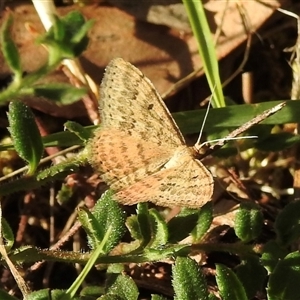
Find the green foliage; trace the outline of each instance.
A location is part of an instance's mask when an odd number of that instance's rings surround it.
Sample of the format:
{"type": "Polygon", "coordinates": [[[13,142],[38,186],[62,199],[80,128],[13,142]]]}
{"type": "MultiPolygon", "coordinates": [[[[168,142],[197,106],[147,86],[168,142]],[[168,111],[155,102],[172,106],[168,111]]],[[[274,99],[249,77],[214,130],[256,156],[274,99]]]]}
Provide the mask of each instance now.
{"type": "Polygon", "coordinates": [[[107,273],[106,290],[106,294],[104,298],[102,299],[112,299],[106,297],[110,296],[119,297],[116,299],[125,300],[134,300],[138,299],[139,293],[138,294],[138,289],[135,283],[132,278],[119,272],[114,272],[114,266],[111,267],[113,268],[108,268],[107,273]]]}
{"type": "Polygon", "coordinates": [[[258,237],[261,232],[262,227],[263,223],[263,216],[260,210],[259,206],[249,202],[250,203],[242,203],[239,208],[236,214],[235,219],[234,227],[236,235],[244,242],[248,242],[258,237]]]}
{"type": "Polygon", "coordinates": [[[198,217],[197,223],[193,230],[192,229],[191,235],[193,239],[194,244],[195,243],[201,240],[210,227],[213,220],[213,215],[212,204],[213,203],[209,202],[203,206],[199,212],[198,217]]]}
{"type": "Polygon", "coordinates": [[[6,251],[10,251],[10,250],[13,246],[15,240],[13,232],[10,226],[6,220],[6,219],[3,218],[1,219],[2,223],[2,235],[4,242],[5,240],[5,245],[6,251]]]}
{"type": "Polygon", "coordinates": [[[299,144],[300,140],[300,139],[299,135],[295,135],[291,133],[287,132],[279,132],[281,133],[273,134],[269,134],[265,139],[261,139],[257,140],[254,144],[254,147],[261,151],[268,151],[266,152],[275,151],[281,151],[282,149],[291,148],[294,144],[299,144]]]}
{"type": "Polygon", "coordinates": [[[241,263],[236,269],[236,274],[243,286],[247,295],[247,299],[251,299],[254,298],[257,291],[263,291],[264,286],[267,276],[267,271],[260,261],[258,256],[251,255],[244,259],[241,263]]]}
{"type": "Polygon", "coordinates": [[[268,299],[271,300],[283,299],[288,300],[295,300],[299,299],[299,290],[298,283],[300,279],[300,255],[298,251],[289,254],[282,260],[280,260],[274,269],[270,276],[268,284],[268,299]]]}
{"type": "Polygon", "coordinates": [[[69,130],[69,132],[73,133],[77,136],[86,144],[91,136],[91,131],[81,125],[75,122],[71,121],[67,121],[64,125],[67,130],[69,130]]]}
{"type": "Polygon", "coordinates": [[[139,241],[139,247],[147,246],[151,248],[155,248],[164,246],[168,240],[168,232],[166,224],[161,215],[154,209],[148,210],[148,204],[142,203],[138,204],[137,211],[137,215],[130,216],[127,220],[126,224],[132,236],[135,240],[139,241]]]}
{"type": "MultiPolygon", "coordinates": [[[[137,285],[124,269],[123,265],[133,263],[140,264],[147,263],[154,264],[158,261],[167,261],[172,263],[172,281],[176,299],[217,299],[214,295],[208,291],[206,278],[203,271],[206,267],[192,258],[194,254],[229,253],[239,261],[232,269],[225,265],[216,265],[216,282],[222,299],[250,299],[255,297],[257,293],[263,291],[267,283],[269,299],[299,299],[296,283],[300,280],[299,270],[300,258],[298,252],[291,252],[294,243],[299,240],[300,232],[299,222],[300,216],[300,202],[290,203],[276,216],[273,229],[275,237],[265,242],[262,236],[263,217],[260,207],[251,203],[242,204],[236,214],[234,229],[235,235],[232,243],[210,240],[210,232],[213,222],[213,206],[209,202],[200,209],[182,209],[179,214],[167,222],[161,209],[150,208],[144,203],[137,206],[135,213],[127,216],[115,201],[113,193],[106,193],[96,204],[92,211],[82,208],[78,210],[78,218],[87,236],[91,250],[85,253],[39,249],[32,246],[26,246],[13,249],[14,237],[9,224],[2,218],[2,234],[9,257],[14,264],[33,263],[41,260],[70,263],[80,263],[85,266],[76,280],[68,290],[42,290],[30,293],[26,299],[74,299],[79,293],[81,298],[96,299],[136,299],[140,297],[137,285]],[[105,272],[105,283],[79,290],[90,271],[97,263],[105,272]]],[[[62,18],[56,18],[55,26],[38,41],[47,46],[49,57],[46,65],[29,74],[23,75],[18,50],[10,35],[12,20],[11,16],[4,22],[0,35],[2,52],[13,74],[13,80],[7,89],[0,92],[0,105],[12,100],[9,113],[10,131],[14,145],[1,146],[0,150],[16,149],[21,157],[29,163],[29,175],[5,184],[1,184],[0,195],[7,195],[13,192],[37,188],[46,183],[65,178],[69,174],[78,171],[80,166],[87,161],[87,150],[83,150],[73,159],[51,167],[36,171],[44,147],[55,146],[63,147],[77,145],[85,146],[96,126],[85,127],[73,122],[66,122],[67,132],[61,132],[41,138],[30,110],[18,100],[25,95],[36,95],[46,97],[55,101],[61,105],[72,103],[83,95],[85,90],[59,84],[41,84],[38,80],[56,68],[62,59],[75,57],[85,49],[88,43],[87,32],[91,25],[77,11],[62,18]]],[[[300,111],[300,101],[293,101],[274,117],[267,119],[264,124],[250,130],[262,133],[258,141],[253,142],[259,149],[270,150],[281,150],[299,142],[299,137],[288,133],[271,133],[274,124],[298,122],[300,111]]],[[[205,128],[211,137],[241,125],[267,108],[274,106],[278,101],[253,105],[234,105],[218,109],[211,109],[205,128]]],[[[203,120],[204,110],[173,114],[184,134],[199,132],[199,120],[203,120]]],[[[73,192],[63,187],[60,198],[70,198],[73,192]]],[[[218,77],[215,62],[208,62],[208,68],[218,77]]],[[[0,298],[11,300],[15,298],[0,290],[0,298]]],[[[202,51],[209,55],[212,48],[208,43],[202,51]]],[[[153,300],[165,299],[160,295],[152,295],[153,300]]],[[[214,268],[213,263],[206,271],[214,268]]],[[[215,79],[210,79],[214,86],[215,79]]],[[[215,106],[223,106],[221,102],[215,106]]]]}
{"type": "Polygon", "coordinates": [[[170,239],[170,241],[174,243],[178,242],[183,239],[192,232],[193,229],[196,228],[197,222],[198,219],[199,221],[199,214],[200,214],[199,210],[186,208],[184,208],[173,218],[172,218],[168,224],[169,233],[170,239]]]}
{"type": "Polygon", "coordinates": [[[63,59],[69,58],[74,58],[84,51],[88,43],[87,32],[92,25],[92,21],[85,22],[83,16],[78,12],[72,12],[61,18],[55,17],[56,21],[52,28],[37,40],[47,46],[49,55],[47,63],[37,70],[29,74],[23,75],[20,62],[20,55],[16,46],[10,35],[10,28],[13,20],[11,16],[5,21],[0,34],[1,50],[6,60],[8,65],[13,73],[13,80],[6,90],[0,91],[0,105],[5,104],[12,99],[17,99],[23,96],[44,96],[51,100],[53,100],[62,105],[69,104],[79,100],[81,96],[85,93],[85,89],[76,89],[72,86],[60,84],[43,84],[39,83],[40,79],[51,72],[61,63],[63,59]]]}
{"type": "Polygon", "coordinates": [[[280,246],[277,241],[273,240],[271,240],[265,244],[263,248],[263,251],[261,259],[262,264],[266,269],[268,272],[272,272],[280,260],[284,258],[287,254],[287,249],[283,247],[280,246]]]}
{"type": "Polygon", "coordinates": [[[125,231],[125,222],[124,213],[120,209],[117,203],[111,199],[111,193],[107,192],[109,193],[104,194],[100,200],[96,203],[92,212],[84,208],[80,209],[78,212],[78,217],[84,229],[87,233],[90,247],[94,250],[103,240],[105,235],[110,227],[111,233],[109,239],[103,248],[104,253],[106,254],[114,248],[119,242],[125,231]]]}
{"type": "MultiPolygon", "coordinates": [[[[273,241],[269,241],[261,251],[261,258],[253,250],[251,244],[245,248],[241,247],[242,241],[232,245],[231,250],[225,245],[205,242],[201,245],[202,232],[196,240],[197,244],[192,245],[184,244],[179,246],[176,241],[174,231],[171,244],[169,229],[159,212],[155,209],[148,209],[146,204],[138,204],[137,213],[128,217],[126,223],[133,241],[121,247],[118,255],[110,255],[109,250],[118,245],[124,232],[125,221],[124,214],[113,200],[113,194],[107,193],[96,205],[94,211],[80,210],[79,217],[90,241],[90,245],[95,249],[91,256],[82,257],[83,261],[87,259],[88,270],[83,271],[76,284],[71,288],[72,292],[66,291],[63,299],[69,299],[74,296],[82,281],[96,262],[110,266],[107,270],[107,279],[105,287],[93,288],[91,292],[94,297],[101,297],[101,299],[137,299],[138,295],[137,287],[131,278],[123,272],[122,264],[133,262],[138,263],[169,259],[175,259],[175,263],[172,268],[173,285],[176,299],[215,299],[207,290],[207,283],[200,266],[195,260],[187,257],[192,249],[204,250],[208,253],[216,251],[230,251],[240,257],[241,263],[236,267],[235,272],[224,265],[216,265],[216,282],[223,299],[252,299],[257,292],[263,290],[265,282],[268,281],[268,291],[269,299],[277,299],[276,295],[280,295],[281,299],[297,299],[297,290],[294,283],[299,280],[298,264],[300,260],[298,252],[286,255],[287,250],[278,244],[276,236],[273,241]],[[271,272],[269,279],[267,271],[271,272]]],[[[185,211],[176,221],[177,227],[182,227],[194,215],[194,228],[188,231],[193,235],[201,227],[203,220],[211,220],[211,208],[208,204],[203,210],[195,215],[196,210],[185,211]]],[[[37,260],[44,259],[57,259],[56,254],[38,249],[27,248],[22,251],[10,252],[11,261],[25,261],[29,262],[28,257],[33,257],[37,260]]],[[[252,236],[253,229],[249,227],[249,234],[245,225],[249,224],[249,214],[257,208],[252,205],[246,205],[246,211],[238,217],[245,236],[252,236]]],[[[60,260],[71,261],[80,261],[80,255],[75,253],[71,256],[66,252],[60,250],[59,255],[60,260]]],[[[285,211],[295,208],[295,204],[291,203],[287,206],[285,211]]],[[[280,224],[282,216],[280,213],[275,223],[280,224]]],[[[289,228],[281,227],[280,236],[286,229],[289,233],[289,228]]],[[[295,237],[296,231],[290,235],[295,237]]],[[[207,222],[206,229],[211,222],[207,222]]],[[[181,237],[182,232],[178,232],[181,237]]]]}
{"type": "Polygon", "coordinates": [[[40,133],[34,119],[34,116],[31,111],[30,108],[21,102],[15,101],[10,103],[9,108],[8,118],[9,122],[9,130],[14,142],[14,146],[20,157],[26,161],[29,165],[28,175],[32,175],[35,171],[41,158],[44,150],[42,141],[40,133]]]}
{"type": "MultiPolygon", "coordinates": [[[[26,300],[60,300],[64,299],[66,300],[68,299],[64,298],[65,292],[61,290],[56,290],[44,289],[40,289],[42,290],[35,291],[31,293],[27,296],[26,300]]],[[[75,300],[75,298],[72,299],[75,300]]]]}
{"type": "Polygon", "coordinates": [[[151,300],[167,300],[167,298],[165,298],[159,295],[152,295],[151,300]]]}
{"type": "Polygon", "coordinates": [[[236,275],[232,270],[227,267],[223,265],[216,265],[216,279],[218,287],[219,288],[222,299],[227,300],[248,300],[245,290],[242,284],[236,275]]]}
{"type": "Polygon", "coordinates": [[[87,33],[93,24],[92,20],[86,22],[84,18],[81,13],[77,11],[73,11],[63,17],[59,18],[55,15],[55,23],[46,34],[38,39],[40,43],[48,46],[49,50],[49,64],[56,62],[62,58],[74,58],[80,55],[86,48],[88,44],[88,40],[87,33]]]}
{"type": "Polygon", "coordinates": [[[290,203],[282,210],[278,216],[274,225],[274,229],[276,230],[277,236],[277,241],[280,245],[285,246],[291,245],[295,240],[299,239],[300,231],[300,223],[299,225],[300,217],[300,201],[295,201],[290,203]]]}
{"type": "Polygon", "coordinates": [[[39,97],[44,97],[50,100],[57,101],[57,104],[62,106],[71,104],[77,101],[81,98],[86,94],[86,89],[82,88],[76,88],[71,86],[67,84],[63,84],[59,83],[52,84],[48,83],[50,84],[40,84],[33,88],[33,95],[39,97]]]}
{"type": "Polygon", "coordinates": [[[3,300],[17,300],[19,299],[15,297],[8,294],[7,292],[0,289],[0,298],[3,300]]]}
{"type": "Polygon", "coordinates": [[[168,241],[168,231],[166,223],[164,219],[160,213],[155,209],[150,209],[149,219],[151,226],[152,235],[151,242],[151,248],[155,248],[153,249],[159,248],[166,245],[168,241]]]}
{"type": "Polygon", "coordinates": [[[215,47],[209,26],[207,20],[202,1],[195,1],[183,0],[189,19],[194,35],[197,41],[199,53],[204,67],[205,72],[210,88],[212,95],[213,95],[212,100],[213,107],[224,107],[225,103],[219,72],[218,62],[216,54],[215,47]]]}
{"type": "Polygon", "coordinates": [[[15,77],[14,80],[18,81],[20,80],[22,76],[22,72],[20,58],[17,47],[16,46],[11,37],[10,33],[10,29],[12,25],[13,21],[13,17],[9,16],[2,26],[1,31],[0,37],[2,52],[6,62],[10,68],[13,72],[15,77]]]}
{"type": "Polygon", "coordinates": [[[207,285],[205,278],[200,269],[199,266],[193,259],[181,257],[178,257],[175,262],[172,268],[173,280],[173,285],[175,293],[175,299],[180,300],[189,300],[200,299],[207,300],[209,295],[207,285]]]}
{"type": "Polygon", "coordinates": [[[105,293],[105,289],[104,287],[96,286],[87,286],[83,288],[80,293],[80,296],[89,298],[90,297],[92,299],[98,297],[100,295],[106,294],[105,293]]]}

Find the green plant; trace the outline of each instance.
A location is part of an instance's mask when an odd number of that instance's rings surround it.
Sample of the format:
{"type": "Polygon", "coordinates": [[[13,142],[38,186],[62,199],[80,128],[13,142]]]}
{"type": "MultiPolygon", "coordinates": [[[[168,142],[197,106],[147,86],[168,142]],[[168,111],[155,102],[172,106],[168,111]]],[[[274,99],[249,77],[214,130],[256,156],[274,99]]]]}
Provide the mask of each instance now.
{"type": "Polygon", "coordinates": [[[200,56],[203,62],[204,70],[213,96],[211,101],[214,108],[225,107],[225,102],[221,82],[220,80],[218,63],[216,55],[215,48],[209,26],[206,17],[203,6],[202,1],[195,1],[183,0],[190,22],[194,35],[197,41],[200,56]]]}
{"type": "MultiPolygon", "coordinates": [[[[78,208],[78,219],[87,236],[90,251],[84,253],[61,250],[43,249],[30,245],[14,248],[14,236],[5,215],[2,220],[2,234],[9,259],[16,265],[34,263],[40,260],[69,263],[78,263],[85,266],[68,290],[41,290],[25,294],[26,299],[98,299],[138,299],[139,293],[137,285],[129,274],[128,265],[148,263],[153,264],[159,261],[167,261],[172,263],[172,282],[176,299],[217,299],[210,291],[204,271],[215,267],[216,284],[222,299],[251,299],[266,286],[268,299],[298,299],[297,283],[299,275],[298,268],[299,253],[290,250],[299,237],[300,203],[296,202],[290,203],[274,216],[274,235],[269,235],[266,242],[264,238],[269,229],[264,224],[264,216],[262,207],[252,203],[240,205],[236,213],[234,227],[226,229],[231,238],[231,242],[224,242],[214,232],[212,225],[214,215],[212,203],[208,203],[199,210],[184,209],[167,223],[164,217],[165,210],[157,208],[149,208],[147,204],[139,204],[134,212],[126,214],[113,199],[113,195],[108,191],[99,200],[91,211],[85,208],[78,208]],[[231,269],[223,263],[201,266],[194,258],[204,253],[208,255],[216,253],[231,254],[231,269]],[[103,270],[106,279],[103,284],[85,287],[79,292],[80,286],[94,265],[103,270]]],[[[13,192],[36,188],[75,172],[87,159],[86,148],[66,162],[42,170],[37,168],[42,148],[56,144],[61,146],[86,145],[93,128],[84,128],[75,123],[67,122],[68,132],[61,132],[41,139],[35,127],[33,118],[28,107],[15,100],[29,94],[48,96],[65,104],[71,99],[65,95],[74,94],[73,102],[84,92],[70,87],[40,86],[37,79],[52,70],[65,58],[76,57],[87,44],[86,32],[89,27],[78,14],[74,13],[62,19],[57,19],[53,30],[39,40],[49,47],[49,60],[47,65],[33,73],[23,76],[20,66],[18,52],[9,34],[10,19],[4,24],[1,38],[2,50],[10,67],[14,74],[14,79],[8,89],[0,93],[1,104],[13,99],[9,109],[10,133],[14,141],[12,145],[2,146],[2,150],[15,148],[19,154],[29,165],[29,170],[26,175],[4,184],[0,185],[0,196],[9,195],[13,192]],[[74,32],[74,23],[76,28],[74,35],[68,33],[74,32]]],[[[211,110],[205,129],[213,136],[231,128],[240,126],[257,114],[279,102],[279,101],[254,105],[232,106],[211,110]]],[[[271,134],[271,125],[283,124],[298,121],[299,102],[294,101],[274,117],[270,117],[259,130],[264,132],[257,144],[259,148],[266,150],[274,149],[274,145],[280,150],[299,142],[299,137],[285,133],[271,134]]],[[[204,112],[200,111],[173,114],[183,133],[194,133],[204,112]]],[[[16,299],[4,291],[0,291],[1,299],[16,299]]],[[[152,295],[152,299],[164,299],[159,295],[152,295]]],[[[5,264],[4,255],[1,262],[5,264]]]]}

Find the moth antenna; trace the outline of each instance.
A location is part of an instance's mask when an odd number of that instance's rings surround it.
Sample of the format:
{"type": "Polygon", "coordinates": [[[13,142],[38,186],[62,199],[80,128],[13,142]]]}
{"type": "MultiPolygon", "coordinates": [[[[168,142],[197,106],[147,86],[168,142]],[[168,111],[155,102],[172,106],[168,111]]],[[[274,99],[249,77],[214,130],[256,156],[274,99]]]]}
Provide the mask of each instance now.
{"type": "Polygon", "coordinates": [[[211,104],[212,99],[214,91],[216,87],[216,85],[215,85],[212,92],[211,97],[210,95],[208,106],[206,110],[204,118],[202,124],[197,141],[194,146],[197,151],[201,148],[201,144],[198,148],[198,146],[200,143],[200,142],[203,132],[204,128],[208,115],[211,104]]]}

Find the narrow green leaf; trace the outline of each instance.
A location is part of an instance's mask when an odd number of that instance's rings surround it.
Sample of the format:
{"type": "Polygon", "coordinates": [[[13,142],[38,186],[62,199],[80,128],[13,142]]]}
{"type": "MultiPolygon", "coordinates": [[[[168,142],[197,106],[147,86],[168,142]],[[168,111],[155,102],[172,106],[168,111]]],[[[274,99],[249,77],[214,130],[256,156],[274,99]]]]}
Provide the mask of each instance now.
{"type": "Polygon", "coordinates": [[[99,228],[99,223],[93,215],[91,211],[84,207],[80,207],[78,211],[78,218],[81,224],[87,235],[89,243],[90,248],[94,249],[97,243],[102,236],[103,238],[103,233],[101,229],[101,233],[97,232],[98,226],[99,228]]]}
{"type": "Polygon", "coordinates": [[[115,294],[106,294],[97,299],[98,300],[121,300],[125,299],[115,294]]]}
{"type": "Polygon", "coordinates": [[[50,83],[52,84],[37,85],[33,87],[33,92],[35,96],[42,97],[55,101],[56,104],[61,105],[68,105],[76,102],[81,99],[80,98],[86,94],[86,89],[84,88],[76,88],[72,86],[67,84],[57,83],[50,83]]]}
{"type": "Polygon", "coordinates": [[[81,296],[84,300],[86,296],[87,299],[96,299],[105,293],[104,287],[97,285],[89,285],[84,287],[83,287],[81,291],[80,292],[80,298],[81,296]]]}
{"type": "Polygon", "coordinates": [[[58,16],[54,15],[53,14],[54,21],[52,26],[49,31],[48,36],[53,35],[53,39],[57,41],[63,41],[67,35],[64,24],[63,19],[63,17],[59,18],[58,16]]]}
{"type": "Polygon", "coordinates": [[[126,221],[126,225],[130,233],[131,237],[135,240],[140,241],[141,244],[143,241],[143,235],[142,235],[138,220],[136,215],[131,215],[133,216],[129,216],[126,221]]]}
{"type": "Polygon", "coordinates": [[[267,137],[264,139],[260,139],[256,141],[255,140],[254,147],[257,149],[261,151],[270,152],[274,152],[283,150],[291,147],[296,144],[300,143],[300,137],[299,135],[295,135],[291,133],[287,132],[279,132],[281,133],[271,134],[267,137]]]}
{"type": "Polygon", "coordinates": [[[133,215],[127,218],[126,225],[132,237],[135,241],[131,246],[131,250],[138,248],[138,247],[143,248],[148,247],[148,251],[156,251],[155,249],[159,249],[158,252],[168,241],[168,229],[166,223],[161,215],[154,209],[148,210],[148,207],[146,203],[139,203],[137,209],[137,215],[133,215]]]}
{"type": "Polygon", "coordinates": [[[87,143],[89,139],[90,137],[91,139],[91,134],[90,130],[87,129],[78,123],[76,122],[71,121],[67,121],[64,125],[65,128],[69,131],[75,134],[85,143],[87,143]]]}
{"type": "Polygon", "coordinates": [[[188,257],[187,258],[183,257],[177,257],[175,263],[172,267],[172,271],[173,279],[172,281],[174,289],[175,295],[174,299],[181,300],[196,300],[194,299],[208,300],[209,295],[206,281],[203,274],[200,269],[198,264],[192,259],[188,257]]]}
{"type": "Polygon", "coordinates": [[[239,208],[235,216],[234,228],[235,232],[239,239],[240,239],[244,242],[248,242],[258,237],[261,231],[263,224],[263,216],[259,206],[254,203],[247,202],[249,203],[242,203],[239,208]]]}
{"type": "Polygon", "coordinates": [[[270,275],[267,292],[268,294],[268,300],[276,300],[280,299],[289,300],[299,300],[299,292],[300,272],[300,254],[298,251],[288,254],[283,260],[279,261],[276,267],[271,275],[270,275]]]}
{"type": "Polygon", "coordinates": [[[162,216],[158,212],[156,209],[150,209],[150,213],[149,215],[151,224],[152,238],[150,244],[149,242],[149,247],[154,248],[159,248],[167,244],[168,240],[168,229],[165,221],[162,216]]]}
{"type": "Polygon", "coordinates": [[[141,247],[145,247],[151,240],[151,224],[148,207],[147,203],[139,203],[137,206],[137,215],[129,216],[131,217],[127,218],[126,225],[131,234],[132,238],[133,238],[140,241],[140,245],[141,247]]]}
{"type": "Polygon", "coordinates": [[[63,290],[56,290],[44,289],[40,289],[42,290],[35,291],[27,295],[26,300],[48,300],[50,299],[52,300],[67,299],[62,297],[66,294],[65,293],[63,290]]]}
{"type": "MultiPolygon", "coordinates": [[[[271,102],[264,102],[256,104],[252,104],[234,105],[220,108],[212,109],[209,112],[208,118],[206,120],[204,130],[211,134],[218,134],[221,128],[225,129],[236,128],[241,126],[267,109],[269,109],[283,102],[284,101],[273,101],[271,102]]],[[[202,109],[202,110],[189,111],[174,113],[173,116],[176,122],[184,134],[191,133],[195,133],[199,132],[206,111],[202,109]]],[[[298,122],[300,113],[300,100],[296,100],[287,102],[285,107],[274,115],[269,117],[261,123],[264,124],[270,124],[268,125],[282,124],[294,122],[298,122]]]]}
{"type": "Polygon", "coordinates": [[[217,284],[219,288],[221,296],[223,300],[248,300],[245,290],[243,287],[242,283],[241,283],[236,275],[232,270],[225,266],[218,264],[220,265],[216,265],[216,278],[217,284]]]}
{"type": "Polygon", "coordinates": [[[137,211],[136,209],[138,221],[141,229],[141,231],[145,239],[149,241],[151,238],[151,225],[149,221],[149,213],[148,204],[146,203],[139,203],[137,206],[137,211]]]}
{"type": "Polygon", "coordinates": [[[290,245],[292,243],[300,237],[300,201],[291,202],[286,206],[284,208],[277,217],[275,221],[274,228],[277,234],[277,239],[278,243],[284,246],[290,245]]]}
{"type": "Polygon", "coordinates": [[[104,247],[103,251],[107,253],[113,249],[119,242],[125,231],[125,219],[124,214],[116,202],[112,200],[112,193],[107,191],[98,201],[94,207],[93,212],[83,209],[79,210],[78,215],[79,219],[82,223],[83,228],[84,228],[88,235],[89,242],[92,249],[94,249],[102,242],[105,235],[109,227],[111,232],[109,239],[104,247]]]}
{"type": "MultiPolygon", "coordinates": [[[[60,205],[67,204],[71,198],[74,193],[74,186],[70,186],[69,184],[64,184],[64,182],[61,186],[60,190],[58,190],[56,198],[57,201],[60,205]]],[[[76,186],[75,188],[77,188],[76,186]]]]}
{"type": "Polygon", "coordinates": [[[85,155],[82,152],[77,155],[77,157],[71,158],[58,164],[52,166],[46,169],[42,170],[36,174],[36,180],[44,183],[49,181],[50,180],[56,180],[65,178],[65,177],[71,173],[75,173],[79,168],[83,164],[87,163],[85,155]]]}
{"type": "Polygon", "coordinates": [[[225,107],[225,102],[222,87],[220,79],[218,63],[215,47],[204,9],[202,1],[197,1],[183,0],[184,5],[187,12],[192,29],[195,37],[197,41],[199,53],[203,63],[204,69],[213,97],[212,101],[213,107],[225,107]]]}
{"type": "MultiPolygon", "coordinates": [[[[68,132],[64,131],[66,132],[61,132],[55,133],[45,137],[43,137],[43,142],[45,146],[53,146],[57,145],[58,146],[69,147],[75,145],[85,145],[82,141],[78,136],[71,132],[68,132]]],[[[87,126],[83,128],[88,132],[90,136],[92,136],[94,128],[98,127],[93,125],[94,126],[87,126]]]]}
{"type": "Polygon", "coordinates": [[[110,238],[113,230],[113,225],[109,226],[108,226],[104,236],[103,237],[102,241],[100,242],[92,253],[88,261],[84,267],[81,272],[76,278],[75,280],[66,292],[66,293],[65,297],[61,300],[69,300],[73,299],[76,294],[87,276],[96,263],[97,259],[101,256],[107,254],[107,246],[110,242],[110,238]]]}
{"type": "Polygon", "coordinates": [[[212,203],[208,202],[200,209],[197,223],[194,229],[192,230],[191,234],[194,243],[199,242],[208,230],[209,229],[213,219],[213,212],[212,203]]]}
{"type": "Polygon", "coordinates": [[[14,80],[20,80],[22,76],[22,72],[20,60],[20,56],[17,48],[15,44],[10,35],[10,30],[12,25],[13,19],[11,15],[6,19],[6,20],[2,26],[1,30],[0,39],[1,49],[6,62],[10,68],[13,72],[15,77],[14,80]]]}
{"type": "MultiPolygon", "coordinates": [[[[205,124],[205,131],[209,132],[209,134],[220,138],[225,136],[221,132],[228,132],[228,128],[235,128],[240,126],[266,109],[270,108],[283,101],[275,101],[273,102],[268,102],[251,105],[238,105],[217,109],[211,109],[205,124]],[[214,121],[218,118],[218,122],[214,121]]],[[[205,114],[205,110],[196,110],[194,111],[189,111],[172,114],[181,131],[185,134],[198,133],[200,126],[205,114]]],[[[298,122],[300,111],[300,100],[295,100],[287,103],[286,107],[276,114],[276,117],[271,116],[262,123],[271,125],[278,124],[293,123],[298,122]]],[[[66,147],[79,144],[83,144],[77,136],[68,132],[59,132],[42,138],[46,147],[55,146],[66,147]]],[[[12,145],[0,145],[0,151],[12,149],[12,145]]],[[[87,126],[86,128],[91,134],[99,126],[87,126]]],[[[257,125],[260,128],[265,125],[257,125]]]]}
{"type": "Polygon", "coordinates": [[[13,245],[15,240],[13,232],[10,226],[7,222],[6,219],[2,218],[2,235],[6,243],[5,246],[7,252],[9,252],[13,245]]]}
{"type": "Polygon", "coordinates": [[[9,130],[13,139],[15,148],[21,158],[25,160],[29,165],[28,174],[33,174],[35,171],[42,156],[43,152],[43,145],[40,133],[34,119],[34,116],[31,111],[26,105],[19,101],[14,101],[10,103],[9,108],[8,118],[9,122],[9,130]]]}
{"type": "MultiPolygon", "coordinates": [[[[71,132],[65,131],[63,132],[59,132],[43,137],[42,140],[45,147],[50,147],[54,146],[63,147],[68,147],[76,145],[81,145],[83,146],[84,144],[80,138],[75,134],[71,132]]],[[[4,145],[0,145],[0,151],[3,151],[15,149],[13,144],[6,144],[4,145]]],[[[93,129],[97,126],[91,125],[93,126],[88,126],[84,127],[84,129],[90,137],[93,133],[93,129]]]]}
{"type": "Polygon", "coordinates": [[[76,33],[75,31],[72,40],[72,41],[76,46],[76,44],[81,46],[77,49],[81,51],[79,52],[81,53],[88,45],[87,46],[89,39],[88,41],[87,35],[88,31],[92,26],[94,24],[94,20],[88,20],[83,24],[78,27],[76,33]],[[81,47],[82,47],[82,50],[80,50],[80,48],[81,47]],[[78,29],[79,28],[79,31],[78,29]]]}
{"type": "Polygon", "coordinates": [[[76,56],[80,55],[86,48],[88,45],[89,40],[87,34],[89,29],[90,29],[94,22],[93,20],[86,21],[82,14],[81,15],[78,11],[74,11],[66,15],[66,16],[63,20],[65,24],[67,31],[67,32],[71,37],[72,35],[71,42],[74,46],[74,52],[76,56]]]}
{"type": "MultiPolygon", "coordinates": [[[[78,34],[78,30],[86,23],[86,21],[83,15],[78,11],[71,11],[71,12],[61,18],[61,19],[63,23],[67,34],[73,38],[74,38],[74,35],[78,34]]],[[[86,35],[85,34],[81,36],[83,37],[86,35]]],[[[75,41],[78,42],[79,42],[79,40],[75,41]]]]}

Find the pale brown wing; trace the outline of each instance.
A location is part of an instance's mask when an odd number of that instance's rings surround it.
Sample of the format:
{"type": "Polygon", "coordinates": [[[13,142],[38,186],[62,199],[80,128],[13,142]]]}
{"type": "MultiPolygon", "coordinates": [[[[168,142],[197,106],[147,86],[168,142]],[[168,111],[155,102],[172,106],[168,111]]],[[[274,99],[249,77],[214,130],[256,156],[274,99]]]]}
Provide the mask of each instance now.
{"type": "Polygon", "coordinates": [[[114,129],[96,131],[92,141],[89,145],[91,155],[90,162],[94,169],[100,173],[103,180],[110,185],[110,187],[116,191],[118,191],[142,179],[143,178],[160,170],[167,161],[172,157],[174,150],[170,150],[168,147],[164,147],[145,140],[141,140],[134,132],[130,137],[127,133],[114,129]]]}
{"type": "Polygon", "coordinates": [[[128,186],[115,194],[114,197],[117,201],[123,204],[132,205],[137,203],[149,201],[161,206],[180,206],[194,208],[199,208],[209,201],[210,201],[213,193],[213,178],[210,172],[205,168],[201,162],[190,158],[189,160],[181,162],[181,165],[175,166],[171,168],[164,169],[146,177],[132,185],[128,186]]]}
{"type": "Polygon", "coordinates": [[[117,129],[126,133],[130,136],[133,132],[143,141],[148,141],[158,145],[163,145],[170,148],[175,148],[186,143],[181,133],[157,91],[149,79],[144,76],[141,71],[129,63],[120,58],[116,58],[109,63],[102,81],[100,91],[100,104],[99,104],[101,119],[101,128],[105,129],[117,129]]]}

